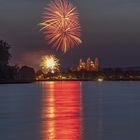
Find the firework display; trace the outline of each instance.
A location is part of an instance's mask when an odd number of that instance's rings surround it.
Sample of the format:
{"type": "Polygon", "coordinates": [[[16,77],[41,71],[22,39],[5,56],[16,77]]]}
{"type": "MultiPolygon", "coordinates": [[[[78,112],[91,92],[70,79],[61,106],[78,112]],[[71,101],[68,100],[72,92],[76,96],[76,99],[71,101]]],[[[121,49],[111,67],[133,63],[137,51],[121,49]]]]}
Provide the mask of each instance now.
{"type": "Polygon", "coordinates": [[[40,22],[41,27],[41,31],[42,30],[44,34],[46,39],[48,40],[48,44],[49,44],[54,48],[57,50],[60,49],[65,53],[70,49],[74,47],[80,45],[78,44],[82,43],[81,38],[81,28],[79,20],[79,15],[77,9],[67,0],[53,0],[55,1],[51,1],[49,5],[45,8],[45,10],[43,14],[43,19],[41,23],[40,22]]]}
{"type": "Polygon", "coordinates": [[[59,62],[59,60],[53,55],[46,55],[48,56],[43,56],[42,59],[40,66],[41,66],[42,70],[46,73],[50,72],[53,73],[57,71],[59,71],[59,65],[60,67],[59,62]]]}

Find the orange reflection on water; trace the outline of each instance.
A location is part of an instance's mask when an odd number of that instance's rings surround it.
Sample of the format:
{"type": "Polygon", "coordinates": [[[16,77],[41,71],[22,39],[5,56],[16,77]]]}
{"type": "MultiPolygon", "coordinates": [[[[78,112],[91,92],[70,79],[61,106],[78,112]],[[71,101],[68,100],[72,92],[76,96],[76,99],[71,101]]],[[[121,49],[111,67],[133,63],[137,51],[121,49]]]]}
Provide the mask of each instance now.
{"type": "Polygon", "coordinates": [[[43,93],[43,99],[42,118],[43,121],[42,126],[42,139],[45,140],[80,140],[82,139],[81,132],[82,131],[81,126],[81,87],[80,82],[44,82],[43,85],[44,92],[43,93]]]}

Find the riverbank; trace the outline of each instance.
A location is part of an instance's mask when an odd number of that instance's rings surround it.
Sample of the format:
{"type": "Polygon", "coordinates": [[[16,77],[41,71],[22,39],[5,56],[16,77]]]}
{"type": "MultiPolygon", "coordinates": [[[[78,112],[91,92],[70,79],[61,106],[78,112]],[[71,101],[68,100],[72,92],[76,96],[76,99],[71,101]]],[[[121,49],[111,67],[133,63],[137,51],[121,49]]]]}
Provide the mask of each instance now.
{"type": "Polygon", "coordinates": [[[14,80],[12,79],[8,80],[8,79],[6,80],[2,79],[0,80],[0,84],[18,84],[31,83],[36,82],[51,81],[100,81],[98,82],[107,81],[140,81],[140,76],[135,77],[131,76],[132,77],[127,77],[115,76],[117,77],[113,76],[115,77],[111,76],[105,77],[106,76],[98,75],[100,76],[96,76],[95,78],[90,77],[92,78],[71,78],[71,79],[66,77],[64,78],[56,78],[52,77],[54,78],[48,77],[50,78],[35,79],[36,78],[30,79],[27,78],[23,80],[14,80]]]}
{"type": "Polygon", "coordinates": [[[140,81],[140,79],[44,79],[42,80],[27,81],[21,81],[9,80],[5,81],[7,80],[0,81],[0,84],[24,84],[36,82],[42,82],[49,81],[47,82],[56,81],[96,81],[100,82],[107,81],[140,81]]]}
{"type": "Polygon", "coordinates": [[[0,84],[23,84],[26,83],[24,84],[28,83],[32,83],[36,81],[21,81],[9,80],[2,80],[1,82],[0,80],[0,84]]]}

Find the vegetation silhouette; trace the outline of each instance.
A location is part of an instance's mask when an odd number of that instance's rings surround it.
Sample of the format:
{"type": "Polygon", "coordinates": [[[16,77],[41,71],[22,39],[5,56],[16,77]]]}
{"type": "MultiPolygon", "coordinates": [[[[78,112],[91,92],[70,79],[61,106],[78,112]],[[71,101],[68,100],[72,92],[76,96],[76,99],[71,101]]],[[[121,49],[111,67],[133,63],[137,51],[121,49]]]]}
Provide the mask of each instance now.
{"type": "Polygon", "coordinates": [[[10,51],[11,47],[6,41],[2,40],[0,40],[0,83],[7,83],[24,82],[31,82],[35,80],[35,73],[34,69],[29,67],[25,66],[20,69],[18,66],[19,65],[11,66],[9,65],[9,61],[12,56],[11,57],[10,51]]]}

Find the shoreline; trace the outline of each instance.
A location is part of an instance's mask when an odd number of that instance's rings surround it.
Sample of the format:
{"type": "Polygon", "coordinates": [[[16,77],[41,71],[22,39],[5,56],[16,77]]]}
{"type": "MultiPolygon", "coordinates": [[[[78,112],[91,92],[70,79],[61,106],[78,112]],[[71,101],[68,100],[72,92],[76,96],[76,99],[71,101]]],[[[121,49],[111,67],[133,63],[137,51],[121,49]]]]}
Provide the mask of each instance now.
{"type": "Polygon", "coordinates": [[[51,82],[55,81],[53,82],[57,81],[61,81],[59,82],[63,81],[67,82],[72,81],[87,81],[88,82],[89,81],[100,82],[111,81],[115,81],[113,82],[117,81],[121,81],[119,82],[124,81],[140,81],[140,79],[120,79],[122,80],[118,79],[109,79],[105,80],[107,79],[100,81],[97,79],[92,80],[94,79],[45,79],[47,80],[42,80],[28,81],[11,81],[13,80],[5,81],[0,81],[0,84],[26,84],[38,82],[51,82]]]}

